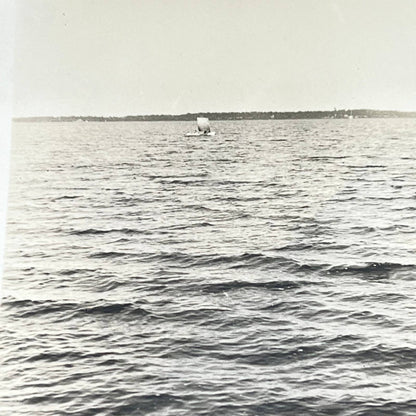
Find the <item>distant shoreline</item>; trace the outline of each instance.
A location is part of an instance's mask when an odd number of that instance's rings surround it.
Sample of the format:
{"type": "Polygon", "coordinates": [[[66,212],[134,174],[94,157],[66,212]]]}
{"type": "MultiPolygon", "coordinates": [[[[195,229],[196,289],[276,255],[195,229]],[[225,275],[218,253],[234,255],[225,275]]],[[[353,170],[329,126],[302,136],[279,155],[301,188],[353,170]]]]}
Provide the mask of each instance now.
{"type": "Polygon", "coordinates": [[[190,113],[175,115],[162,114],[156,115],[132,115],[120,117],[88,116],[61,116],[55,117],[49,116],[27,117],[17,117],[12,120],[16,122],[83,122],[116,122],[139,121],[195,121],[196,117],[202,115],[214,121],[227,120],[279,120],[302,119],[332,119],[365,118],[416,118],[416,112],[391,111],[364,109],[347,110],[322,111],[271,112],[212,112],[190,113]]]}

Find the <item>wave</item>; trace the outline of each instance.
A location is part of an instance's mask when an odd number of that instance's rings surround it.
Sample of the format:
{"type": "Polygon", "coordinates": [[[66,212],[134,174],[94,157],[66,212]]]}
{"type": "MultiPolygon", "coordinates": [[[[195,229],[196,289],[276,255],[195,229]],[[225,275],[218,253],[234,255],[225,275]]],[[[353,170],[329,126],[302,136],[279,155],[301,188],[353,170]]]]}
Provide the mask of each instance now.
{"type": "Polygon", "coordinates": [[[124,207],[129,207],[138,205],[143,204],[150,204],[155,203],[163,199],[159,198],[156,198],[158,197],[152,198],[128,197],[118,197],[120,198],[116,198],[111,202],[115,205],[121,205],[124,207]]]}
{"type": "Polygon", "coordinates": [[[138,255],[134,253],[125,252],[107,251],[103,251],[101,252],[94,253],[87,256],[90,258],[107,258],[111,259],[112,258],[131,257],[135,257],[138,255]]]}
{"type": "Polygon", "coordinates": [[[164,179],[169,180],[167,179],[172,179],[174,180],[183,178],[206,177],[209,175],[207,172],[202,172],[198,174],[188,175],[146,175],[145,177],[149,178],[150,179],[164,179]]]}
{"type": "Polygon", "coordinates": [[[372,262],[370,263],[366,263],[359,265],[339,265],[328,268],[326,273],[336,275],[348,274],[370,276],[372,275],[380,277],[383,276],[388,277],[392,273],[396,271],[407,270],[416,268],[414,264],[408,264],[385,262],[372,262]]]}
{"type": "Polygon", "coordinates": [[[214,225],[210,222],[204,221],[203,222],[189,223],[179,225],[175,225],[164,227],[160,227],[155,229],[155,231],[159,231],[161,230],[165,231],[184,230],[191,228],[206,227],[210,227],[214,225]]]}
{"type": "Polygon", "coordinates": [[[280,291],[287,290],[296,289],[302,286],[302,283],[291,281],[275,281],[255,282],[236,280],[235,281],[219,283],[214,283],[199,285],[199,289],[204,292],[213,294],[227,292],[236,290],[247,289],[258,289],[270,291],[280,291]]]}
{"type": "Polygon", "coordinates": [[[152,229],[145,230],[141,230],[130,228],[99,229],[93,228],[74,230],[69,231],[69,234],[78,236],[99,235],[112,234],[114,233],[128,235],[150,235],[160,233],[168,233],[169,231],[173,231],[184,230],[202,227],[211,227],[215,225],[211,222],[205,221],[200,222],[190,223],[169,226],[159,227],[152,229]]]}
{"type": "Polygon", "coordinates": [[[201,179],[159,179],[159,183],[163,184],[182,185],[201,185],[207,183],[208,181],[201,179]]]}
{"type": "Polygon", "coordinates": [[[65,269],[58,271],[58,274],[64,276],[70,276],[79,274],[92,273],[97,271],[94,269],[88,269],[76,268],[74,269],[65,269]]]}
{"type": "Polygon", "coordinates": [[[140,230],[129,228],[124,228],[104,229],[89,228],[87,229],[73,230],[69,231],[69,234],[74,235],[80,236],[85,235],[98,235],[105,234],[118,233],[130,235],[139,234],[149,234],[150,232],[151,231],[144,230],[140,230]]]}
{"type": "Polygon", "coordinates": [[[305,159],[311,160],[322,161],[334,159],[345,159],[353,157],[351,156],[336,156],[330,155],[332,156],[310,156],[305,159]]]}
{"type": "Polygon", "coordinates": [[[222,210],[208,207],[203,205],[195,204],[189,204],[181,206],[184,209],[192,209],[197,211],[216,212],[222,212],[222,210]]]}
{"type": "MultiPolygon", "coordinates": [[[[370,364],[375,363],[388,363],[392,366],[398,366],[401,368],[408,366],[413,366],[415,361],[416,349],[408,347],[399,347],[395,348],[385,345],[379,344],[368,348],[364,348],[357,351],[350,351],[350,356],[349,357],[351,361],[370,364]]],[[[328,357],[333,358],[341,358],[346,353],[341,349],[328,354],[328,357]]],[[[382,367],[379,371],[385,371],[382,367]]]]}
{"type": "Polygon", "coordinates": [[[114,315],[125,314],[139,316],[143,316],[150,315],[150,312],[143,308],[143,304],[131,302],[119,303],[111,303],[103,301],[87,302],[81,303],[50,300],[37,300],[24,299],[20,300],[5,300],[2,306],[7,309],[14,309],[16,318],[26,318],[53,314],[57,317],[63,314],[62,318],[66,320],[84,315],[114,315]]]}
{"type": "Polygon", "coordinates": [[[227,269],[247,269],[284,270],[294,272],[313,272],[325,269],[329,265],[318,263],[305,263],[289,257],[281,256],[270,256],[259,253],[248,253],[232,255],[187,254],[182,252],[156,253],[137,252],[115,251],[100,251],[87,256],[91,258],[107,259],[128,258],[141,262],[168,263],[176,268],[203,267],[218,267],[222,266],[227,269]]]}
{"type": "Polygon", "coordinates": [[[81,196],[79,195],[65,195],[63,196],[54,198],[53,201],[56,201],[66,199],[74,199],[81,198],[81,196]]]}

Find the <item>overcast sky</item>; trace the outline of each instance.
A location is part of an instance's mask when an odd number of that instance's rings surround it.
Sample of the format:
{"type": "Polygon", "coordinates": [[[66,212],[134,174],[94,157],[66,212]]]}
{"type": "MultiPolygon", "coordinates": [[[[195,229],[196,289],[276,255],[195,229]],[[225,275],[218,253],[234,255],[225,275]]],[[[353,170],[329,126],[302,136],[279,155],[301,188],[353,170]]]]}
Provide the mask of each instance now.
{"type": "Polygon", "coordinates": [[[342,108],[360,108],[416,110],[416,4],[413,0],[103,0],[19,0],[17,4],[17,13],[14,73],[14,116],[49,115],[116,115],[218,111],[288,111],[342,108]]]}

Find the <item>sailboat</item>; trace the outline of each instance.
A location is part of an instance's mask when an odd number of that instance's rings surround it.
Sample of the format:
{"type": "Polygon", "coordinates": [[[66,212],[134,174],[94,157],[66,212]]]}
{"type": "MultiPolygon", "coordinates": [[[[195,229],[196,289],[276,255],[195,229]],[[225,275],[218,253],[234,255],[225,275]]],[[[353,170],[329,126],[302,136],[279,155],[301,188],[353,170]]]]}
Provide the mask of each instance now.
{"type": "Polygon", "coordinates": [[[189,133],[185,134],[185,137],[189,137],[208,136],[214,136],[215,132],[210,129],[209,119],[204,117],[197,117],[197,122],[198,130],[192,133],[189,133]]]}

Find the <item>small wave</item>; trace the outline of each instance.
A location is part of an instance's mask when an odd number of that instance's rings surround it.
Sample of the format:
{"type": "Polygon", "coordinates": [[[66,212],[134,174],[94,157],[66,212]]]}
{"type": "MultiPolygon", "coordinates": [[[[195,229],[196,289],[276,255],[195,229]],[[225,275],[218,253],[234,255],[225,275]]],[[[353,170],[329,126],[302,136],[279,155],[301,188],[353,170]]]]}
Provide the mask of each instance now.
{"type": "Polygon", "coordinates": [[[206,266],[223,264],[232,266],[239,262],[244,262],[247,266],[250,263],[260,260],[268,261],[265,255],[253,253],[245,253],[241,255],[194,255],[177,252],[171,253],[163,253],[152,255],[150,259],[158,261],[172,261],[181,264],[197,266],[206,266]]]}
{"type": "Polygon", "coordinates": [[[169,175],[147,175],[146,177],[150,179],[163,179],[170,180],[168,179],[174,180],[183,178],[206,177],[209,175],[207,172],[201,172],[201,173],[190,175],[173,175],[175,176],[169,175]]]}
{"type": "Polygon", "coordinates": [[[81,315],[98,315],[117,314],[140,315],[140,316],[149,315],[150,313],[142,307],[142,304],[133,303],[129,302],[125,303],[108,303],[101,301],[81,303],[73,302],[68,302],[49,300],[45,301],[41,300],[33,300],[26,299],[22,300],[8,300],[2,304],[7,309],[12,309],[16,310],[15,316],[22,318],[34,317],[39,315],[60,314],[65,314],[64,320],[81,315]]]}
{"type": "Polygon", "coordinates": [[[236,280],[236,281],[220,283],[205,284],[200,286],[200,290],[207,293],[219,293],[232,291],[244,289],[260,289],[270,291],[281,291],[295,289],[301,287],[301,284],[291,281],[276,281],[256,282],[242,281],[236,280]]]}
{"type": "Polygon", "coordinates": [[[74,230],[70,231],[69,234],[74,235],[82,236],[83,235],[97,235],[114,233],[129,234],[144,234],[148,233],[147,231],[128,228],[112,229],[103,229],[87,228],[89,229],[74,230]]]}
{"type": "Polygon", "coordinates": [[[109,252],[99,252],[91,254],[87,257],[92,258],[118,258],[136,256],[136,254],[135,253],[121,252],[111,251],[107,251],[109,252]]]}
{"type": "Polygon", "coordinates": [[[66,199],[76,199],[82,197],[78,195],[63,195],[65,196],[58,197],[53,199],[53,201],[56,201],[66,199]]]}
{"type": "Polygon", "coordinates": [[[177,225],[166,227],[157,228],[156,230],[170,231],[179,230],[184,230],[192,228],[205,227],[209,227],[213,226],[213,224],[209,222],[199,222],[195,223],[189,223],[181,225],[177,225]]]}
{"type": "Polygon", "coordinates": [[[300,244],[289,244],[278,248],[274,248],[273,251],[284,251],[288,250],[292,251],[292,250],[296,251],[300,251],[307,250],[314,248],[314,246],[310,244],[298,243],[300,244]]]}
{"type": "Polygon", "coordinates": [[[311,272],[323,269],[328,265],[322,264],[306,263],[302,263],[290,258],[282,256],[269,256],[259,253],[247,253],[236,255],[219,255],[189,254],[180,252],[160,253],[155,254],[143,253],[136,255],[133,253],[104,252],[98,253],[92,256],[99,257],[112,257],[137,256],[140,261],[145,261],[164,262],[171,263],[178,267],[188,268],[189,267],[206,267],[223,266],[229,269],[284,269],[292,271],[307,271],[311,272]]]}
{"type": "Polygon", "coordinates": [[[335,275],[343,274],[362,275],[370,277],[372,276],[377,277],[389,277],[393,272],[408,269],[412,269],[416,266],[410,264],[406,264],[385,262],[374,262],[372,263],[367,263],[360,265],[344,265],[334,266],[327,269],[327,273],[335,275]]]}
{"type": "Polygon", "coordinates": [[[160,178],[159,183],[163,184],[182,185],[199,185],[204,184],[208,181],[204,180],[198,179],[161,179],[160,178]]]}
{"type": "Polygon", "coordinates": [[[181,207],[184,209],[193,209],[197,211],[217,212],[221,212],[221,210],[219,209],[210,208],[203,205],[193,204],[188,204],[181,207]]]}
{"type": "Polygon", "coordinates": [[[79,308],[79,312],[82,312],[86,314],[118,314],[128,312],[129,315],[145,315],[149,314],[149,312],[138,306],[132,303],[115,303],[113,304],[101,304],[96,306],[94,305],[88,305],[87,307],[83,307],[79,308]]]}
{"type": "Polygon", "coordinates": [[[105,234],[109,232],[108,230],[104,230],[94,229],[88,228],[90,229],[78,230],[70,231],[69,234],[74,235],[94,235],[105,234]]]}
{"type": "Polygon", "coordinates": [[[124,207],[129,207],[139,205],[141,204],[154,203],[159,199],[155,198],[150,198],[130,197],[123,197],[119,198],[115,198],[112,202],[116,205],[121,205],[124,207]]]}
{"type": "MultiPolygon", "coordinates": [[[[381,363],[385,364],[388,363],[392,365],[399,365],[401,369],[407,366],[414,366],[415,361],[416,349],[407,347],[395,348],[389,347],[379,344],[379,345],[369,348],[362,349],[355,352],[351,352],[350,358],[357,362],[370,364],[375,363],[381,363]]],[[[336,352],[331,354],[332,357],[338,356],[345,353],[336,352]]]]}
{"type": "Polygon", "coordinates": [[[230,197],[232,196],[226,197],[228,196],[221,197],[215,196],[217,197],[212,197],[208,199],[211,201],[217,201],[236,202],[252,202],[264,200],[267,198],[255,197],[230,197]]]}
{"type": "Polygon", "coordinates": [[[351,169],[355,169],[359,170],[364,169],[381,168],[384,169],[387,167],[384,165],[373,165],[370,164],[366,165],[346,165],[344,166],[351,169]]]}
{"type": "Polygon", "coordinates": [[[58,272],[59,275],[66,276],[70,276],[78,274],[82,274],[96,272],[96,270],[94,269],[83,269],[78,268],[74,269],[64,269],[58,272]]]}
{"type": "Polygon", "coordinates": [[[282,348],[267,351],[261,350],[249,352],[213,352],[210,354],[218,360],[233,361],[239,363],[258,366],[274,366],[283,364],[294,360],[298,361],[308,359],[312,357],[316,357],[326,347],[321,344],[313,345],[303,345],[301,344],[297,347],[292,349],[282,348]]]}
{"type": "Polygon", "coordinates": [[[324,160],[339,159],[346,159],[351,157],[349,156],[309,156],[311,157],[307,157],[307,159],[312,160],[320,161],[324,160]]]}
{"type": "Polygon", "coordinates": [[[224,314],[229,309],[220,308],[222,309],[214,308],[205,308],[201,307],[196,309],[187,309],[175,311],[169,311],[169,307],[165,312],[155,315],[156,319],[159,318],[165,320],[165,319],[178,320],[182,322],[196,321],[203,325],[208,321],[206,320],[211,320],[217,317],[220,323],[224,314]]]}
{"type": "Polygon", "coordinates": [[[134,167],[138,165],[137,163],[125,162],[121,162],[123,163],[118,163],[113,166],[125,167],[129,167],[128,168],[134,167]]]}

